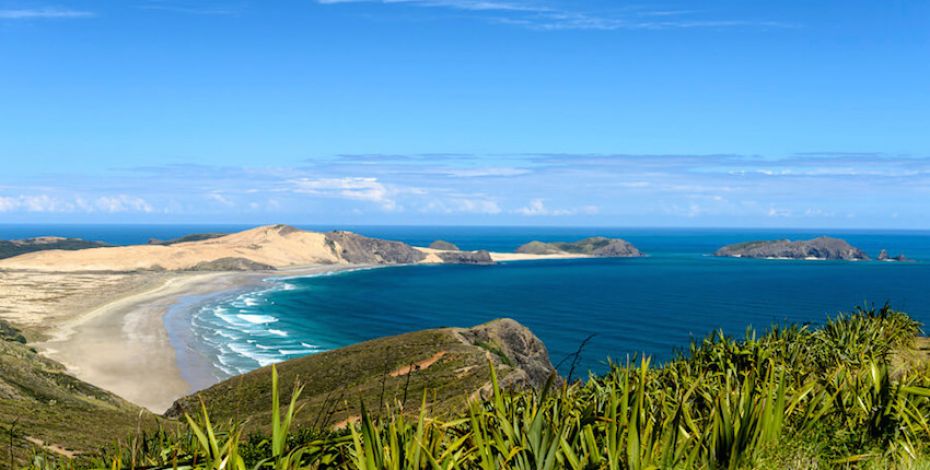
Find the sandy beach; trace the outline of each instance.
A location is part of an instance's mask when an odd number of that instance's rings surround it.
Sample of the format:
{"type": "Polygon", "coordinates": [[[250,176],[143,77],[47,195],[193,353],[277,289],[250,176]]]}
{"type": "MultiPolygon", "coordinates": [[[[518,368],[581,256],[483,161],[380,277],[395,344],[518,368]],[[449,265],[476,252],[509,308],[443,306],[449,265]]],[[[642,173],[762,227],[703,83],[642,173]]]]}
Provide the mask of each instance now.
{"type": "MultiPolygon", "coordinates": [[[[42,353],[66,366],[76,377],[105,389],[157,413],[162,413],[178,398],[194,391],[190,381],[184,379],[165,325],[165,314],[184,298],[259,287],[265,279],[273,277],[304,276],[358,267],[342,265],[319,265],[287,269],[273,272],[75,273],[0,272],[0,291],[5,294],[0,301],[0,317],[21,325],[33,338],[41,338],[33,345],[42,353]]],[[[199,377],[198,385],[208,384],[212,377],[199,377]]]]}

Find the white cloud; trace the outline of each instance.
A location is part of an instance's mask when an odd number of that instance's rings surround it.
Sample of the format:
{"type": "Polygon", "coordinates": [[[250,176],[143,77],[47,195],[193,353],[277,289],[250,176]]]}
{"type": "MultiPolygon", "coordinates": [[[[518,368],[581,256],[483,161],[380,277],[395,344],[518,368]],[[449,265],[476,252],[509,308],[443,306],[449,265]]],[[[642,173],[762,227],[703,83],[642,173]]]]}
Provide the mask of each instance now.
{"type": "Polygon", "coordinates": [[[558,216],[581,215],[593,215],[599,213],[599,209],[597,206],[589,205],[573,209],[551,209],[546,206],[543,199],[536,198],[530,201],[527,206],[518,209],[514,212],[526,216],[558,216]]]}
{"type": "Polygon", "coordinates": [[[4,196],[0,198],[0,212],[18,212],[39,213],[106,212],[110,213],[123,212],[141,212],[148,213],[153,212],[152,206],[143,199],[126,195],[106,196],[98,197],[91,203],[81,196],[65,199],[44,194],[34,195],[4,196]]]}
{"type": "Polygon", "coordinates": [[[126,195],[119,195],[115,196],[102,196],[96,199],[96,206],[100,211],[112,213],[123,212],[141,212],[148,213],[153,212],[152,206],[142,198],[134,197],[126,195]]]}
{"type": "Polygon", "coordinates": [[[457,197],[447,199],[430,201],[422,210],[422,212],[457,213],[486,214],[500,214],[502,210],[497,202],[491,199],[471,198],[457,197]]]}
{"type": "Polygon", "coordinates": [[[44,195],[30,196],[20,196],[20,203],[22,208],[29,212],[64,212],[72,210],[71,204],[55,199],[43,194],[44,195]]]}
{"type": "Polygon", "coordinates": [[[230,199],[222,194],[218,192],[213,192],[209,193],[205,196],[208,200],[215,202],[219,204],[228,207],[232,207],[236,204],[230,199]]]}
{"type": "Polygon", "coordinates": [[[783,209],[772,207],[770,207],[766,214],[769,217],[791,217],[792,211],[788,209],[783,209]]]}
{"type": "Polygon", "coordinates": [[[14,210],[19,207],[17,201],[12,198],[8,197],[0,197],[0,213],[5,212],[9,212],[14,210]]]}
{"type": "Polygon", "coordinates": [[[379,205],[386,210],[394,210],[398,208],[396,201],[390,196],[388,188],[374,177],[346,177],[342,178],[302,178],[292,181],[296,192],[301,193],[343,198],[346,199],[371,202],[379,205]]]}
{"type": "Polygon", "coordinates": [[[95,16],[93,12],[55,8],[42,8],[40,9],[8,9],[0,10],[0,20],[17,20],[40,19],[67,19],[86,18],[95,16]]]}

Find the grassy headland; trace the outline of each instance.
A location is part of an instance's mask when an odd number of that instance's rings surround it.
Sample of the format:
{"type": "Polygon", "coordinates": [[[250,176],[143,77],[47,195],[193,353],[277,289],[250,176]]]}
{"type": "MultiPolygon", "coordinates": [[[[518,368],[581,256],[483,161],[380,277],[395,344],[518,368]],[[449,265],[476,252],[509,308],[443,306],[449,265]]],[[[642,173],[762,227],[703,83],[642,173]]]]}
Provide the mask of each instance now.
{"type": "MultiPolygon", "coordinates": [[[[279,384],[276,373],[260,393],[265,409],[253,415],[268,424],[269,435],[248,434],[243,425],[252,418],[232,410],[230,402],[216,402],[186,415],[187,429],[139,438],[134,444],[114,447],[105,455],[74,463],[89,468],[399,468],[632,468],[926,468],[930,463],[930,368],[918,323],[902,313],[887,308],[860,310],[831,319],[821,328],[777,327],[760,336],[749,330],[741,340],[714,333],[664,365],[655,366],[646,358],[615,363],[608,374],[569,384],[548,383],[539,390],[502,388],[490,366],[491,394],[444,412],[432,412],[428,390],[421,398],[426,405],[413,412],[398,399],[387,403],[360,403],[359,422],[344,428],[298,426],[301,391],[311,391],[313,377],[306,377],[307,389],[279,384]],[[290,405],[280,402],[279,392],[291,397],[290,405]],[[371,410],[381,407],[389,410],[379,414],[371,410]]],[[[50,468],[48,461],[32,468],[50,468]]]]}

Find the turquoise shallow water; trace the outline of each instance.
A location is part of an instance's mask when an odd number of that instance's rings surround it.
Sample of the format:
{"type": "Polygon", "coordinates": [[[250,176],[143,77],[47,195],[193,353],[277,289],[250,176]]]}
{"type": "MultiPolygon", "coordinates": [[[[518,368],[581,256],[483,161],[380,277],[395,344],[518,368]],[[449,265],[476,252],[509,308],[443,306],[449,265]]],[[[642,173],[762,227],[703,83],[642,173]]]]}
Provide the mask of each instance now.
{"type": "Polygon", "coordinates": [[[229,375],[281,360],[332,349],[376,337],[441,326],[469,326],[500,317],[512,317],[529,327],[547,344],[554,363],[564,360],[588,335],[595,335],[584,351],[580,365],[583,370],[605,371],[608,357],[618,361],[641,351],[660,360],[669,359],[676,348],[686,348],[692,338],[699,338],[716,329],[741,336],[748,325],[762,329],[774,323],[820,323],[829,315],[866,302],[881,304],[887,301],[925,322],[930,322],[930,239],[928,233],[833,232],[874,255],[883,247],[919,259],[919,263],[843,262],[724,259],[708,256],[722,244],[758,238],[808,238],[818,233],[796,232],[576,229],[493,229],[361,228],[362,233],[423,245],[436,238],[448,239],[467,249],[484,247],[508,251],[531,239],[570,240],[596,234],[625,237],[650,255],[639,259],[589,259],[506,263],[495,266],[418,266],[383,268],[272,282],[267,290],[237,293],[201,307],[192,316],[193,330],[204,353],[229,375]]]}
{"type": "MultiPolygon", "coordinates": [[[[581,369],[603,371],[608,357],[623,361],[628,355],[644,352],[660,360],[717,328],[741,336],[748,325],[763,329],[773,323],[820,323],[828,316],[866,302],[881,304],[887,301],[930,324],[930,232],[641,229],[496,227],[347,227],[366,235],[399,240],[422,246],[439,237],[457,243],[461,248],[509,251],[530,240],[572,240],[595,235],[626,238],[650,255],[640,259],[592,259],[507,263],[494,266],[421,266],[384,268],[272,282],[262,290],[221,294],[204,299],[191,299],[170,314],[168,328],[180,333],[173,336],[194,349],[180,359],[200,358],[216,367],[220,377],[290,358],[311,354],[377,337],[439,326],[469,326],[503,316],[515,318],[532,329],[548,346],[553,362],[559,363],[589,335],[595,335],[582,355],[581,369]],[[708,255],[724,244],[750,240],[784,238],[803,239],[825,234],[842,237],[874,256],[883,248],[917,259],[917,263],[844,262],[719,259],[708,255]]],[[[118,244],[143,243],[150,237],[169,238],[193,232],[241,230],[243,226],[0,226],[0,239],[53,234],[103,240],[118,244]]],[[[336,227],[314,226],[304,228],[331,229],[336,227]]]]}

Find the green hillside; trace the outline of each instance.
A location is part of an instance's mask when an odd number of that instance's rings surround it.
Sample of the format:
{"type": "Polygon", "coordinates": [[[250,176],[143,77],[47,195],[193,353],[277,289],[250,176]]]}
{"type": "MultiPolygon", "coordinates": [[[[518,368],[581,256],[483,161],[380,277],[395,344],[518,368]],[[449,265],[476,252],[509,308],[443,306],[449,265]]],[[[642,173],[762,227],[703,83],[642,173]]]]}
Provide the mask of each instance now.
{"type": "MultiPolygon", "coordinates": [[[[506,386],[539,387],[555,372],[542,343],[526,328],[511,320],[498,320],[470,329],[451,328],[422,331],[374,340],[332,351],[288,361],[277,366],[282,390],[291,391],[297,384],[304,386],[299,403],[303,411],[295,420],[295,427],[325,429],[358,420],[363,402],[374,415],[391,408],[417,413],[424,391],[428,391],[430,412],[438,416],[452,415],[464,406],[468,396],[491,384],[488,361],[494,363],[506,386]]],[[[196,414],[202,399],[215,419],[222,421],[248,422],[250,430],[269,431],[271,391],[268,385],[271,380],[271,367],[265,367],[223,382],[197,394],[178,401],[167,415],[181,418],[185,412],[196,414]]]]}
{"type": "Polygon", "coordinates": [[[25,461],[37,450],[59,455],[76,456],[83,453],[95,453],[101,448],[136,433],[140,425],[148,427],[154,424],[154,417],[141,409],[105,391],[81,381],[66,373],[62,365],[39,355],[25,344],[22,335],[7,323],[0,319],[0,430],[8,443],[12,437],[13,446],[8,449],[17,461],[25,461]]]}
{"type": "MultiPolygon", "coordinates": [[[[318,468],[397,469],[597,469],[704,468],[709,469],[930,468],[930,344],[911,317],[886,308],[862,310],[828,320],[822,328],[776,327],[761,335],[749,330],[741,340],[714,333],[663,365],[635,357],[613,366],[609,373],[570,384],[546,380],[540,388],[539,346],[514,323],[496,322],[476,328],[432,330],[373,341],[315,357],[295,360],[226,381],[202,393],[204,408],[196,397],[185,399],[175,410],[189,424],[183,428],[108,448],[104,456],[76,462],[61,458],[29,467],[44,470],[63,465],[79,468],[313,469],[318,468]],[[353,416],[358,418],[334,427],[338,419],[353,416]],[[470,393],[489,379],[483,393],[470,393]],[[484,361],[483,373],[470,367],[484,361]]],[[[48,423],[25,422],[23,429],[40,429],[48,423]]]]}
{"type": "Polygon", "coordinates": [[[80,239],[71,238],[49,237],[41,237],[32,239],[18,240],[0,240],[0,259],[8,258],[36,251],[51,250],[78,250],[92,248],[107,247],[112,245],[102,242],[88,241],[80,239]]]}

